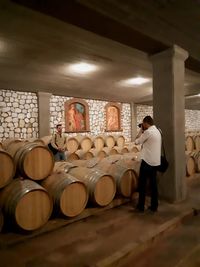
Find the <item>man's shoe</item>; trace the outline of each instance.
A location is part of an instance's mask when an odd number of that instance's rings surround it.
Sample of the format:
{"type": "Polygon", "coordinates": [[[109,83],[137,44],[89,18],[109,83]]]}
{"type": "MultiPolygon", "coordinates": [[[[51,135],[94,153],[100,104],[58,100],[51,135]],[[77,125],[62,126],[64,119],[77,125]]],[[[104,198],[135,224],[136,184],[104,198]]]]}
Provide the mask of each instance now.
{"type": "Polygon", "coordinates": [[[148,211],[155,212],[159,211],[156,209],[158,208],[152,208],[150,205],[148,208],[148,211]]]}
{"type": "Polygon", "coordinates": [[[135,213],[144,213],[144,209],[136,207],[134,210],[135,213]]]}

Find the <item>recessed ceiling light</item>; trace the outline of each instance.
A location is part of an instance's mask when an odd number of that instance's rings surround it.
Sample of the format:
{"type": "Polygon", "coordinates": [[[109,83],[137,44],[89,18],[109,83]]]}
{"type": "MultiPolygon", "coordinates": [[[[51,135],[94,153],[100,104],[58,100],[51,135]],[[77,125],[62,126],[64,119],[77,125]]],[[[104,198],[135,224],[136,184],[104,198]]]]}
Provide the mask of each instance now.
{"type": "Polygon", "coordinates": [[[0,38],[0,52],[4,52],[6,49],[6,43],[2,40],[0,38]]]}
{"type": "Polygon", "coordinates": [[[80,63],[71,64],[68,68],[69,71],[73,74],[85,74],[93,72],[97,70],[98,69],[98,65],[97,67],[96,65],[84,62],[78,62],[80,63]]]}
{"type": "Polygon", "coordinates": [[[132,78],[125,80],[121,81],[120,84],[124,86],[140,85],[144,84],[150,81],[150,80],[149,78],[139,77],[134,77],[136,78],[132,78]]]}

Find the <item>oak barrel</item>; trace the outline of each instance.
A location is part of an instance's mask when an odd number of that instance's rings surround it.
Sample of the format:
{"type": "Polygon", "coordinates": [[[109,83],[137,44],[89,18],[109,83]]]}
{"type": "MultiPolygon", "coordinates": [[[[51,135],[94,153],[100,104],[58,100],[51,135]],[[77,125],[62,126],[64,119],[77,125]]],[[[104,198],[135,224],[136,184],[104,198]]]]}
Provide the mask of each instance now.
{"type": "Polygon", "coordinates": [[[194,160],[195,164],[195,170],[196,172],[200,172],[200,151],[194,151],[190,153],[190,156],[192,156],[194,160]]]}
{"type": "Polygon", "coordinates": [[[45,142],[41,139],[30,138],[26,140],[31,143],[35,143],[45,146],[45,142]]]}
{"type": "Polygon", "coordinates": [[[67,140],[66,147],[69,152],[73,153],[77,151],[79,147],[79,141],[75,138],[77,137],[71,137],[67,138],[67,140]]]}
{"type": "Polygon", "coordinates": [[[127,146],[129,147],[127,147],[129,152],[133,152],[136,153],[140,151],[141,149],[139,145],[135,145],[135,143],[132,143],[127,146]]]}
{"type": "Polygon", "coordinates": [[[59,161],[57,162],[55,162],[53,170],[53,173],[56,173],[63,172],[63,171],[67,173],[71,167],[72,168],[76,166],[71,162],[59,161]]]}
{"type": "Polygon", "coordinates": [[[22,180],[19,178],[17,178],[4,188],[0,193],[0,205],[2,209],[5,216],[5,221],[9,224],[15,224],[20,228],[26,230],[35,230],[43,226],[49,219],[52,212],[52,202],[46,190],[34,181],[28,180],[22,180]]]}
{"type": "Polygon", "coordinates": [[[97,151],[101,151],[103,149],[105,141],[104,140],[103,136],[97,136],[95,137],[93,143],[94,141],[94,146],[97,151]]]}
{"type": "Polygon", "coordinates": [[[123,148],[125,144],[125,137],[122,135],[118,136],[116,136],[115,140],[116,138],[116,145],[121,148],[123,148]]]}
{"type": "Polygon", "coordinates": [[[3,149],[3,146],[1,142],[0,143],[0,149],[3,149]]]}
{"type": "Polygon", "coordinates": [[[114,146],[114,149],[120,154],[128,153],[129,151],[127,147],[122,147],[114,146]]]}
{"type": "Polygon", "coordinates": [[[189,176],[193,175],[195,172],[195,161],[193,157],[188,154],[188,156],[186,153],[186,175],[189,176]]]}
{"type": "Polygon", "coordinates": [[[105,206],[109,204],[113,199],[115,195],[116,189],[116,184],[114,178],[110,175],[97,169],[93,168],[80,167],[77,167],[69,169],[69,173],[85,183],[88,189],[89,195],[89,199],[94,203],[99,205],[100,206],[105,206]]]}
{"type": "Polygon", "coordinates": [[[7,150],[10,145],[16,143],[22,142],[22,140],[20,139],[9,138],[5,140],[4,140],[2,144],[3,149],[6,150],[7,150]]]}
{"type": "Polygon", "coordinates": [[[46,189],[52,198],[54,204],[54,208],[56,212],[60,212],[64,215],[69,217],[73,217],[79,215],[84,209],[87,203],[88,199],[88,194],[87,189],[84,183],[80,181],[71,175],[67,173],[63,172],[58,172],[60,173],[54,173],[46,178],[47,179],[43,180],[41,185],[46,189]]]}
{"type": "Polygon", "coordinates": [[[32,179],[33,180],[41,180],[47,177],[52,172],[54,165],[54,158],[52,154],[47,147],[39,145],[35,143],[28,143],[23,146],[17,150],[14,157],[14,161],[16,165],[17,169],[17,170],[21,176],[32,179]]]}
{"type": "Polygon", "coordinates": [[[100,158],[96,157],[94,157],[94,158],[86,160],[77,160],[73,161],[73,165],[76,166],[81,166],[89,168],[92,168],[96,166],[101,160],[100,158]]]}
{"type": "Polygon", "coordinates": [[[81,149],[79,150],[78,150],[74,153],[78,155],[79,159],[90,159],[94,157],[92,153],[89,151],[87,151],[87,152],[81,149]]]}
{"type": "Polygon", "coordinates": [[[17,153],[18,150],[26,144],[29,142],[25,141],[21,141],[19,142],[12,142],[8,147],[6,151],[14,158],[16,153],[17,153]]]}
{"type": "Polygon", "coordinates": [[[103,151],[108,155],[114,155],[118,154],[118,152],[114,147],[110,148],[112,147],[105,147],[101,150],[103,151]]]}
{"type": "Polygon", "coordinates": [[[194,149],[194,141],[192,136],[187,136],[185,140],[186,150],[187,151],[193,151],[194,149]]]}
{"type": "Polygon", "coordinates": [[[198,151],[200,151],[200,135],[196,135],[192,138],[194,139],[195,149],[198,151]]]}
{"type": "Polygon", "coordinates": [[[137,184],[137,177],[135,173],[131,168],[124,166],[120,165],[122,164],[117,164],[118,161],[117,160],[114,162],[113,163],[107,159],[105,159],[98,164],[97,163],[97,168],[109,173],[111,176],[115,178],[117,189],[117,193],[125,197],[130,197],[135,190],[136,192],[137,184]]]}
{"type": "Polygon", "coordinates": [[[110,135],[106,136],[104,136],[105,144],[108,148],[113,148],[115,145],[115,140],[114,136],[110,135]]]}
{"type": "Polygon", "coordinates": [[[88,136],[84,136],[78,135],[75,137],[80,145],[80,148],[85,152],[89,151],[92,147],[93,143],[92,139],[88,136]]]}
{"type": "Polygon", "coordinates": [[[77,154],[74,152],[72,153],[68,151],[65,151],[66,161],[73,162],[74,160],[78,160],[79,158],[78,154],[77,154]]]}
{"type": "Polygon", "coordinates": [[[93,149],[90,149],[90,151],[93,155],[93,157],[104,158],[107,156],[106,152],[102,150],[99,150],[95,148],[91,148],[93,149]]]}
{"type": "Polygon", "coordinates": [[[51,142],[52,136],[50,135],[48,136],[44,136],[39,139],[40,140],[44,143],[45,147],[46,146],[51,142]]]}
{"type": "Polygon", "coordinates": [[[0,150],[0,188],[2,188],[8,184],[10,182],[11,182],[15,174],[15,165],[13,159],[11,155],[5,151],[1,149],[0,150]]]}

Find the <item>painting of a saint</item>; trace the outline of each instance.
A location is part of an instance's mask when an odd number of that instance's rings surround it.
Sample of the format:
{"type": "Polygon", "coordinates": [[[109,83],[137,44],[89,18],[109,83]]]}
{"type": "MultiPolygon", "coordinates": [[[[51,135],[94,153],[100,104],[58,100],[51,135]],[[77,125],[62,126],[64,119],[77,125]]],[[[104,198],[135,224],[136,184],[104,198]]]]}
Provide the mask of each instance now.
{"type": "Polygon", "coordinates": [[[85,114],[85,108],[83,104],[75,102],[77,103],[74,103],[70,104],[68,111],[66,115],[67,116],[68,130],[72,132],[77,132],[86,130],[86,124],[85,119],[86,121],[85,114]]]}
{"type": "Polygon", "coordinates": [[[107,130],[110,131],[114,131],[119,130],[120,125],[119,120],[119,111],[117,107],[113,106],[109,106],[107,109],[107,130]]]}

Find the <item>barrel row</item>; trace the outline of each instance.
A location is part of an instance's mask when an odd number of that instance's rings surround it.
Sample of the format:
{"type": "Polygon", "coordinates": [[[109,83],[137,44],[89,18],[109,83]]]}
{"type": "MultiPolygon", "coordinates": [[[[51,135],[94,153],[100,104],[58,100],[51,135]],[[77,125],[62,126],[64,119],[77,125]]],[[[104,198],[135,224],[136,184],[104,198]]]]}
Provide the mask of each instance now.
{"type": "MultiPolygon", "coordinates": [[[[14,225],[24,230],[34,230],[39,228],[45,224],[50,217],[53,210],[69,217],[77,216],[79,214],[83,211],[89,199],[91,203],[101,206],[106,206],[112,201],[116,193],[128,198],[136,188],[138,171],[133,170],[132,165],[126,167],[124,163],[120,163],[121,158],[119,158],[114,160],[108,159],[99,165],[100,160],[96,158],[96,162],[87,161],[86,167],[80,166],[66,162],[59,162],[55,164],[53,173],[46,178],[40,185],[33,181],[26,179],[22,179],[18,178],[14,180],[2,190],[0,192],[0,212],[2,208],[5,219],[9,224],[14,225]]],[[[3,217],[0,216],[1,222],[3,217]]],[[[134,161],[135,157],[131,157],[134,161]]]]}
{"type": "MultiPolygon", "coordinates": [[[[68,137],[67,140],[66,147],[68,151],[72,153],[76,151],[80,148],[84,151],[89,151],[94,146],[97,150],[101,150],[104,146],[111,148],[115,146],[122,147],[124,146],[125,140],[124,136],[120,135],[121,136],[108,135],[104,135],[93,137],[95,136],[85,136],[77,135],[72,137],[68,137]]],[[[29,142],[36,142],[43,145],[47,145],[51,140],[51,136],[46,136],[39,139],[36,139],[32,138],[28,140],[25,141],[29,142]]],[[[12,142],[16,142],[16,140],[14,139],[6,139],[2,144],[3,149],[6,150],[12,142]]],[[[19,142],[21,141],[20,139],[19,142]]]]}
{"type": "MultiPolygon", "coordinates": [[[[0,148],[0,162],[2,163],[0,167],[0,188],[2,188],[12,181],[12,180],[15,175],[20,176],[34,180],[42,180],[52,173],[53,168],[54,164],[54,159],[52,154],[47,147],[38,143],[33,143],[16,140],[12,140],[8,146],[6,151],[0,148]]],[[[105,147],[100,151],[94,148],[87,152],[85,152],[82,150],[78,150],[73,153],[66,151],[66,157],[69,162],[80,159],[90,159],[94,157],[104,158],[110,155],[123,154],[131,151],[135,152],[139,151],[139,148],[135,147],[134,144],[130,144],[126,147],[115,147],[111,148],[105,147]]]]}
{"type": "Polygon", "coordinates": [[[186,136],[185,143],[186,152],[187,151],[192,151],[197,150],[195,151],[200,151],[200,134],[198,135],[190,135],[186,136]]]}
{"type": "Polygon", "coordinates": [[[186,152],[186,172],[187,176],[190,176],[194,174],[195,173],[199,173],[200,171],[200,151],[195,151],[191,152],[186,152]]]}
{"type": "Polygon", "coordinates": [[[81,159],[85,159],[85,160],[93,158],[93,157],[104,158],[111,155],[122,154],[128,153],[130,152],[134,152],[136,153],[140,151],[140,147],[132,143],[128,145],[123,147],[119,147],[115,146],[112,148],[107,147],[103,147],[102,150],[98,150],[94,148],[93,148],[86,152],[82,150],[78,150],[72,153],[68,151],[65,152],[66,157],[67,161],[71,162],[75,160],[81,159]]]}
{"type": "Polygon", "coordinates": [[[37,143],[21,142],[13,142],[8,146],[7,150],[0,149],[0,188],[2,188],[11,182],[14,176],[20,176],[34,180],[41,180],[45,178],[52,173],[54,165],[54,158],[52,154],[47,147],[44,146],[37,143]]]}

